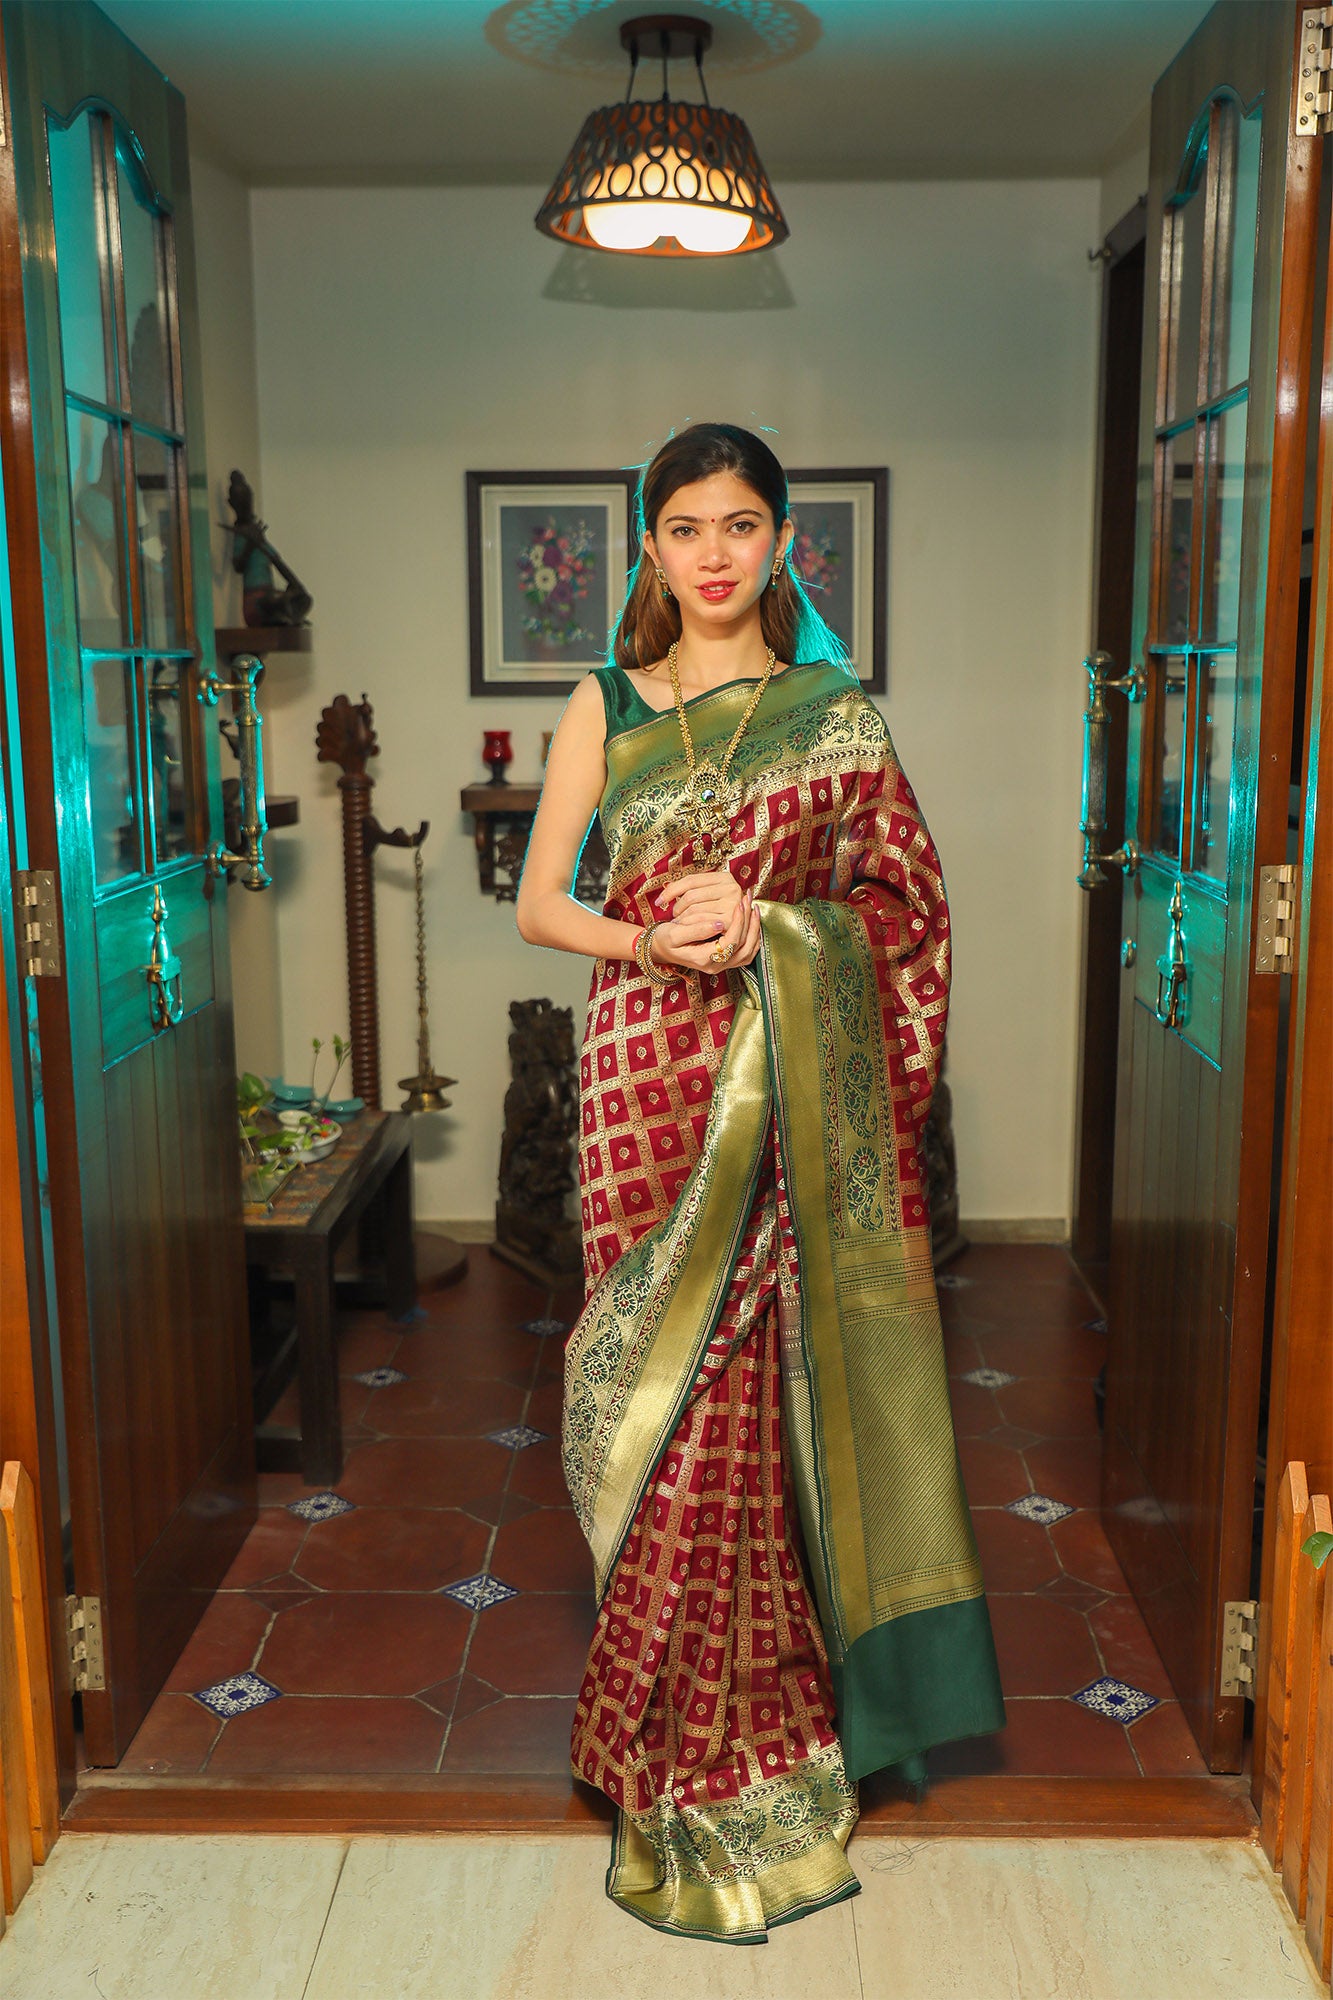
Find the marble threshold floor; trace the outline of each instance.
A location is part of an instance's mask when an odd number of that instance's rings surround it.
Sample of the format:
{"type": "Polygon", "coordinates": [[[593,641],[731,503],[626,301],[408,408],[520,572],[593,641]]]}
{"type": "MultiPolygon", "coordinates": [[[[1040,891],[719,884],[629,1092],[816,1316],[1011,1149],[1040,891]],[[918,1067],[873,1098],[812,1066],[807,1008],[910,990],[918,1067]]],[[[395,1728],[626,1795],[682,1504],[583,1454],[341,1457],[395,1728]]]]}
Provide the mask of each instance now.
{"type": "MultiPolygon", "coordinates": [[[[404,1327],[370,1311],[348,1315],[340,1345],[347,1466],[333,1490],[310,1489],[296,1474],[261,1475],[259,1519],[117,1770],[102,1781],[187,1780],[477,1781],[519,1795],[526,1779],[569,1788],[568,1731],[593,1617],[590,1560],[565,1493],[559,1459],[562,1334],[579,1307],[576,1285],[550,1294],[477,1244],[460,1284],[425,1295],[419,1317],[404,1327]]],[[[932,1755],[933,1793],[947,1800],[949,1784],[987,1776],[1136,1782],[1209,1777],[1097,1515],[1100,1439],[1094,1386],[1106,1344],[1098,1309],[1064,1250],[1048,1246],[973,1245],[942,1275],[940,1292],[960,1453],[983,1559],[1007,1702],[1008,1726],[999,1736],[944,1747],[932,1755]]],[[[274,1415],[296,1420],[294,1388],[274,1415]]],[[[593,1794],[570,1817],[596,1815],[593,1794]]]]}
{"type": "Polygon", "coordinates": [[[0,1942],[0,1985],[7,2000],[57,2000],[87,1994],[110,2000],[677,2000],[1015,2000],[1309,2000],[1328,1991],[1316,1978],[1280,1887],[1255,1846],[1233,1841],[888,1839],[857,1833],[849,1851],[863,1887],[858,1896],[772,1932],[769,1944],[745,1950],[671,1938],[641,1925],[606,1901],[602,1844],[575,1836],[229,1837],[66,1833],[59,1841],[0,1942]]]}

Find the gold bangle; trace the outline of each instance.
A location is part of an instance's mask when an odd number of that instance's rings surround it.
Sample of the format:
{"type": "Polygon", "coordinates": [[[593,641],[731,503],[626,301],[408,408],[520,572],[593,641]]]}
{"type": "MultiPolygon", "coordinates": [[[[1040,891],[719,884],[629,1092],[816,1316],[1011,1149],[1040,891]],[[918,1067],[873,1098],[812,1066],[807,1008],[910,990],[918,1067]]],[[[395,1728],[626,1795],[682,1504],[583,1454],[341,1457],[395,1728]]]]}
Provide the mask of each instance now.
{"type": "Polygon", "coordinates": [[[635,943],[635,957],[641,971],[655,985],[665,985],[673,982],[677,975],[677,968],[659,966],[652,960],[650,952],[651,939],[656,929],[660,927],[660,923],[653,923],[643,930],[635,943]]]}

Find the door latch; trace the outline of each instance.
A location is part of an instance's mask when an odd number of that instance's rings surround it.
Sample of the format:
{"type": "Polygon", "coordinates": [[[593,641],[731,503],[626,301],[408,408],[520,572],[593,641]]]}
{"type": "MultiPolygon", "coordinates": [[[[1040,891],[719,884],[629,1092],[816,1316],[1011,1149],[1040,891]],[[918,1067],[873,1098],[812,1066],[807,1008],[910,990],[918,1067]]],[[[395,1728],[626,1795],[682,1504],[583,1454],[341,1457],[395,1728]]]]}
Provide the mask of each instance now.
{"type": "Polygon", "coordinates": [[[1255,1665],[1257,1642],[1258,1605],[1256,1600],[1237,1600],[1224,1603],[1223,1628],[1219,1693],[1223,1696],[1240,1696],[1253,1699],[1255,1690],[1255,1665]]]}
{"type": "Polygon", "coordinates": [[[16,924],[20,970],[22,977],[42,978],[59,976],[61,968],[55,876],[50,870],[16,871],[15,879],[16,924]]]}
{"type": "Polygon", "coordinates": [[[1299,889],[1299,869],[1294,863],[1261,867],[1259,873],[1254,970],[1256,974],[1280,974],[1292,971],[1295,949],[1296,906],[1299,889]]]}
{"type": "Polygon", "coordinates": [[[65,1598],[66,1632],[72,1689],[77,1692],[104,1691],[106,1686],[102,1626],[102,1607],[99,1597],[70,1595],[65,1598]]]}

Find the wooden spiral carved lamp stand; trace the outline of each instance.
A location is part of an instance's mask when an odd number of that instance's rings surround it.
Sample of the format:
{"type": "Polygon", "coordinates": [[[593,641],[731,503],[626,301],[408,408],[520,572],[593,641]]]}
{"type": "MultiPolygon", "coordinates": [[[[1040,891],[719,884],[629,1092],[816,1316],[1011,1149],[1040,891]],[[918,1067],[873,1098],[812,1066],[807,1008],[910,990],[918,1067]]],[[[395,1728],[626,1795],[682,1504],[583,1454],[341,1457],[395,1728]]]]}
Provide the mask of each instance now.
{"type": "MultiPolygon", "coordinates": [[[[424,821],[414,836],[399,828],[386,832],[369,809],[374,782],[367,769],[368,759],[379,754],[371,704],[365,696],[355,705],[343,694],[321,713],[316,738],[317,761],[337,765],[341,772],[338,785],[342,801],[343,857],[350,1038],[352,1049],[352,1090],[370,1109],[381,1109],[379,1008],[373,860],[377,847],[419,848],[429,828],[424,821]]],[[[436,1230],[417,1230],[417,1281],[420,1289],[457,1281],[468,1267],[465,1247],[436,1230]]]]}

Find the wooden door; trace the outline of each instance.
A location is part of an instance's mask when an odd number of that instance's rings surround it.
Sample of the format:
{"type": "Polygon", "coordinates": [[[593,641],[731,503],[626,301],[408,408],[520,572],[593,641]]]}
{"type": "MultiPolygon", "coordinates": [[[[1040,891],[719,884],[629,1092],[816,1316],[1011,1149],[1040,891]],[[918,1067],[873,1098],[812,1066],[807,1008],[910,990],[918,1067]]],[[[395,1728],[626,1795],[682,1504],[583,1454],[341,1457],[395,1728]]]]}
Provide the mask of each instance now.
{"type": "Polygon", "coordinates": [[[1142,668],[1144,699],[1131,709],[1125,827],[1136,832],[1142,865],[1124,881],[1121,927],[1131,961],[1122,975],[1104,1500],[1109,1533],[1211,1768],[1240,1768],[1244,1700],[1218,1689],[1224,1603],[1251,1597],[1252,1521],[1267,1271],[1280,977],[1254,974],[1258,870],[1285,857],[1319,162],[1316,139],[1292,135],[1292,81],[1299,40],[1295,8],[1245,2],[1215,6],[1153,94],[1147,290],[1132,662],[1142,668]]]}
{"type": "Polygon", "coordinates": [[[55,873],[63,944],[61,975],[35,979],[66,1436],[74,1592],[99,1601],[106,1682],[83,1693],[85,1744],[92,1763],[116,1763],[251,1523],[255,1500],[224,892],[205,857],[221,827],[217,728],[197,698],[200,669],[212,665],[212,614],[183,99],[94,6],[75,0],[56,6],[5,2],[2,13],[13,177],[5,176],[0,259],[23,276],[6,290],[6,472],[29,865],[55,873]]]}

